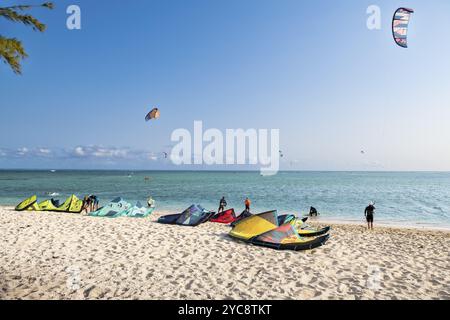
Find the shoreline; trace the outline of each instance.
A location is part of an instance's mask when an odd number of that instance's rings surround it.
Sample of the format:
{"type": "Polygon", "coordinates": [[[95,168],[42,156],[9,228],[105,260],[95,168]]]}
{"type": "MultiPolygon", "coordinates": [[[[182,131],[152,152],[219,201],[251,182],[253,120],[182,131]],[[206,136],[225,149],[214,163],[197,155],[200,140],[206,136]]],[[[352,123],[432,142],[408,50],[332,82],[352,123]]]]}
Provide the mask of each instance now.
{"type": "MultiPolygon", "coordinates": [[[[374,228],[382,228],[404,230],[424,231],[429,232],[433,232],[433,231],[450,233],[450,226],[446,227],[423,226],[397,223],[383,222],[378,223],[375,219],[374,228]]],[[[308,223],[323,225],[324,224],[332,226],[334,225],[341,226],[351,226],[355,227],[359,226],[366,227],[367,225],[364,220],[359,221],[350,219],[344,219],[340,220],[323,218],[319,216],[318,218],[314,217],[313,218],[309,217],[308,223]]],[[[174,213],[173,211],[165,210],[160,210],[159,211],[157,207],[153,215],[159,215],[157,216],[165,215],[169,215],[174,213]]],[[[14,206],[6,205],[0,205],[0,209],[3,209],[8,211],[15,212],[14,206]]],[[[79,216],[79,214],[63,213],[62,214],[74,215],[79,216]]],[[[306,215],[297,215],[300,217],[306,217],[306,215]]]]}
{"type": "MultiPolygon", "coordinates": [[[[383,228],[403,230],[404,229],[409,230],[422,231],[433,232],[431,231],[445,232],[450,233],[450,227],[444,227],[424,226],[407,224],[384,222],[383,221],[379,223],[375,219],[374,224],[374,228],[383,228]]],[[[345,219],[341,220],[331,219],[321,219],[309,218],[307,222],[313,223],[328,224],[332,225],[353,226],[362,226],[366,227],[367,223],[362,220],[359,222],[355,220],[345,219]]]]}

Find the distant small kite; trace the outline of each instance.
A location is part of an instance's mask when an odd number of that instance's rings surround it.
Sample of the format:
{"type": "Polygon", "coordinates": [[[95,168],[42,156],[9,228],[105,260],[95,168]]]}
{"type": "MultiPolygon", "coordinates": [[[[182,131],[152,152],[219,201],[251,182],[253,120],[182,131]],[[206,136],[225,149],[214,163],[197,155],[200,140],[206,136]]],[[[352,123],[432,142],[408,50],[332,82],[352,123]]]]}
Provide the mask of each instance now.
{"type": "Polygon", "coordinates": [[[406,48],[408,47],[407,42],[408,27],[410,22],[411,14],[415,12],[411,9],[405,8],[400,8],[396,10],[393,18],[392,27],[392,31],[395,42],[401,47],[406,48]]]}
{"type": "Polygon", "coordinates": [[[146,121],[150,121],[152,119],[158,119],[160,116],[160,112],[158,108],[156,108],[152,109],[146,116],[145,119],[146,121]]]}
{"type": "Polygon", "coordinates": [[[363,150],[361,150],[361,154],[365,154],[365,151],[363,150]]]}
{"type": "Polygon", "coordinates": [[[168,153],[167,152],[163,152],[164,158],[167,159],[168,157],[168,153]]]}
{"type": "Polygon", "coordinates": [[[284,156],[283,152],[280,150],[279,153],[280,157],[283,158],[284,156]]]}

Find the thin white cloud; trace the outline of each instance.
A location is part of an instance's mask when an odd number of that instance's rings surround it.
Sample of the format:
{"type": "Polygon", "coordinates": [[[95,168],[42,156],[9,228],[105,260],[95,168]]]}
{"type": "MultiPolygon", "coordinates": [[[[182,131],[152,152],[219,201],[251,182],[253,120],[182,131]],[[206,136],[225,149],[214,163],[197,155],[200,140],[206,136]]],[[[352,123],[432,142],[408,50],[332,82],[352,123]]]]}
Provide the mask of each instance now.
{"type": "Polygon", "coordinates": [[[115,147],[88,145],[89,146],[79,145],[72,148],[65,149],[61,148],[54,148],[40,147],[36,148],[22,147],[15,149],[0,148],[0,156],[3,160],[8,159],[47,159],[60,160],[64,161],[71,160],[80,162],[89,161],[104,163],[115,163],[134,162],[139,163],[164,161],[164,155],[162,151],[161,153],[122,147],[115,147]]]}
{"type": "Polygon", "coordinates": [[[84,147],[79,146],[77,147],[73,150],[73,155],[77,156],[78,157],[84,157],[86,154],[83,148],[84,147]]]}
{"type": "Polygon", "coordinates": [[[12,149],[0,148],[0,156],[4,158],[15,158],[13,159],[24,158],[41,157],[48,158],[53,156],[53,152],[51,149],[42,147],[36,148],[21,147],[16,149],[12,149]]]}
{"type": "Polygon", "coordinates": [[[23,148],[18,148],[17,151],[17,155],[20,156],[25,156],[29,153],[29,149],[25,147],[21,147],[23,148]]]}
{"type": "Polygon", "coordinates": [[[131,152],[128,148],[107,147],[101,146],[94,146],[76,146],[73,150],[69,151],[69,155],[79,158],[93,158],[114,159],[126,159],[130,156],[131,152]]]}
{"type": "Polygon", "coordinates": [[[40,154],[47,155],[51,154],[53,152],[49,149],[45,148],[39,148],[38,151],[40,154]]]}
{"type": "Polygon", "coordinates": [[[104,148],[100,148],[96,150],[91,154],[95,157],[104,158],[126,158],[128,154],[128,151],[124,149],[118,149],[114,148],[112,149],[104,148]]]}

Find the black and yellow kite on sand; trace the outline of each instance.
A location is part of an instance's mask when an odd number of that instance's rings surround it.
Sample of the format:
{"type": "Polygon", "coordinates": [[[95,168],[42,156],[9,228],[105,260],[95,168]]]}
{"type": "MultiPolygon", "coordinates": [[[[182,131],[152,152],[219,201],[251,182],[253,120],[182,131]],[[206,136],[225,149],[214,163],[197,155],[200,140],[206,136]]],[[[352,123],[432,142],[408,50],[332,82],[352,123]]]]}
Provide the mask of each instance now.
{"type": "Polygon", "coordinates": [[[57,212],[80,213],[83,209],[84,201],[73,195],[67,198],[65,202],[61,205],[57,202],[52,199],[50,200],[46,200],[40,203],[37,202],[37,197],[38,196],[34,195],[19,203],[15,208],[16,211],[48,211],[57,212]]]}

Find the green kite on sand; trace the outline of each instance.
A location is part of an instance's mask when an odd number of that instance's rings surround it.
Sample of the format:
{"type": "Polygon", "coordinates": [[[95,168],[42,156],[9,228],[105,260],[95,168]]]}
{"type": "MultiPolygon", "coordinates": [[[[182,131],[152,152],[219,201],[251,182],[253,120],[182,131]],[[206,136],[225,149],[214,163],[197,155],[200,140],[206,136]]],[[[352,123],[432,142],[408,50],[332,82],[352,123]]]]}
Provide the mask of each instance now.
{"type": "Polygon", "coordinates": [[[129,203],[123,200],[122,198],[118,197],[113,200],[108,204],[96,211],[89,214],[89,216],[98,217],[118,218],[119,217],[127,217],[144,218],[149,216],[154,210],[154,208],[149,208],[145,207],[139,202],[133,206],[129,203]]]}
{"type": "Polygon", "coordinates": [[[72,195],[61,205],[57,207],[56,202],[50,200],[46,200],[40,203],[37,203],[37,196],[33,195],[32,197],[26,199],[17,205],[15,209],[17,211],[48,211],[57,212],[80,213],[83,209],[83,201],[74,195],[72,195]]]}

